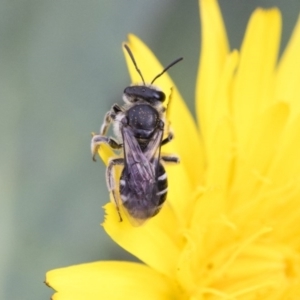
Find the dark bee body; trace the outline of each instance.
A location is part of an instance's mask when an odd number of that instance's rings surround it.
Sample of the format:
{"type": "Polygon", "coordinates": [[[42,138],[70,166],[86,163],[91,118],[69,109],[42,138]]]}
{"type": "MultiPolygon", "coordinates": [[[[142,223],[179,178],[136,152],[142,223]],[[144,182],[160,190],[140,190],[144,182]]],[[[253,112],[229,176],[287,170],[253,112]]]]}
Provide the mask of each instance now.
{"type": "Polygon", "coordinates": [[[158,213],[166,199],[167,195],[167,191],[168,185],[166,173],[165,169],[162,164],[158,161],[158,168],[156,172],[156,182],[152,182],[149,184],[147,184],[147,189],[144,191],[136,192],[136,190],[130,186],[131,180],[131,175],[129,171],[129,168],[125,166],[122,172],[120,180],[120,195],[124,206],[129,213],[133,218],[141,220],[145,220],[156,215],[158,213]]]}
{"type": "Polygon", "coordinates": [[[157,111],[151,106],[147,104],[137,104],[130,108],[127,112],[128,121],[128,125],[132,128],[134,136],[138,140],[140,147],[144,139],[147,143],[153,133],[153,129],[155,129],[158,125],[159,119],[159,115],[157,111]]]}
{"type": "MultiPolygon", "coordinates": [[[[143,118],[144,122],[139,122],[134,125],[140,125],[135,127],[123,125],[122,129],[123,146],[125,161],[124,167],[120,179],[120,196],[124,206],[128,212],[133,218],[143,220],[153,216],[157,214],[166,198],[168,189],[167,182],[167,175],[163,166],[160,161],[160,147],[162,140],[164,124],[159,118],[154,122],[154,115],[143,118]]],[[[145,105],[140,105],[144,107],[145,105]]]]}
{"type": "MultiPolygon", "coordinates": [[[[122,204],[128,213],[130,217],[141,222],[157,214],[166,200],[168,187],[167,176],[164,166],[161,161],[178,163],[178,157],[169,155],[165,156],[161,156],[160,152],[161,146],[172,140],[173,136],[171,132],[167,132],[167,137],[163,139],[165,131],[165,122],[164,117],[165,109],[162,104],[165,99],[165,94],[158,89],[152,86],[153,81],[161,75],[169,68],[182,59],[178,59],[166,68],[157,76],[154,79],[149,86],[143,85],[136,85],[125,88],[123,98],[126,104],[122,107],[116,104],[112,108],[106,115],[104,122],[100,130],[100,134],[93,137],[91,146],[93,157],[102,143],[107,143],[114,149],[122,149],[124,158],[111,158],[107,167],[107,184],[109,189],[112,193],[120,216],[120,220],[122,220],[118,205],[122,204]],[[115,165],[120,165],[124,166],[120,178],[118,187],[120,200],[118,200],[118,195],[113,170],[115,165]],[[115,134],[119,137],[119,141],[109,137],[105,136],[109,125],[113,121],[115,134]]],[[[127,45],[125,47],[133,61],[142,79],[143,78],[127,45]]]]}

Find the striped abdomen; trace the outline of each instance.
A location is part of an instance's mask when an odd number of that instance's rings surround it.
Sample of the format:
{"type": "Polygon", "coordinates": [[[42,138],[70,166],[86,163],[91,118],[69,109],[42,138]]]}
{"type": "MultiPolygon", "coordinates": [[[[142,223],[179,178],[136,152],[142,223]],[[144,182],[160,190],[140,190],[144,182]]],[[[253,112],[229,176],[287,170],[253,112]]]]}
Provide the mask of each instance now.
{"type": "Polygon", "coordinates": [[[157,167],[157,171],[154,179],[139,182],[140,189],[133,188],[131,181],[136,179],[134,175],[129,172],[131,168],[127,166],[123,169],[120,180],[120,196],[123,204],[130,216],[136,219],[145,220],[154,216],[159,212],[162,206],[166,199],[168,189],[167,174],[162,164],[159,162],[157,167]]]}

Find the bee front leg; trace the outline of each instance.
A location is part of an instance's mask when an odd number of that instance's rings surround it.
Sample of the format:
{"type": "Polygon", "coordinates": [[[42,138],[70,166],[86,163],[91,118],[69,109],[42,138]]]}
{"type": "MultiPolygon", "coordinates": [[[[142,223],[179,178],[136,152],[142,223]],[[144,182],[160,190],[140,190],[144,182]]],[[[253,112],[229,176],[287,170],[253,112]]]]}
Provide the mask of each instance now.
{"type": "Polygon", "coordinates": [[[123,220],[120,211],[119,202],[117,198],[116,179],[115,181],[114,167],[117,165],[124,165],[124,159],[122,158],[114,158],[109,161],[106,171],[106,176],[107,184],[109,192],[111,192],[113,196],[116,206],[120,221],[121,223],[123,220]]]}
{"type": "Polygon", "coordinates": [[[107,132],[109,127],[113,120],[115,120],[117,114],[123,111],[121,107],[117,104],[114,104],[110,110],[105,115],[104,120],[100,128],[100,135],[106,135],[107,132]]]}
{"type": "Polygon", "coordinates": [[[96,155],[102,143],[107,144],[113,149],[118,149],[122,148],[122,143],[118,143],[115,139],[108,137],[100,135],[95,135],[92,137],[91,144],[91,150],[93,161],[96,161],[96,155]]]}

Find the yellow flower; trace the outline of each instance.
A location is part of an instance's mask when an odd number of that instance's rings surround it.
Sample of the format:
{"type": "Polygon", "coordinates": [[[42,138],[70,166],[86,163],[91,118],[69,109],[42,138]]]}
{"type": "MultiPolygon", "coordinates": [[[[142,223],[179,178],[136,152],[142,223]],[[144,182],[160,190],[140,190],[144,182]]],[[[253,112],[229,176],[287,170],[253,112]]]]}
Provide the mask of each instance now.
{"type": "MultiPolygon", "coordinates": [[[[202,27],[202,46],[200,67],[196,91],[196,106],[201,132],[200,134],[172,80],[165,74],[155,82],[169,95],[171,86],[173,91],[169,117],[176,139],[163,149],[166,153],[178,153],[182,164],[167,169],[170,188],[167,203],[159,214],[140,227],[132,227],[126,218],[120,223],[114,204],[106,204],[106,219],[103,225],[105,230],[119,245],[139,258],[145,265],[138,263],[108,261],[79,265],[47,272],[46,283],[58,291],[52,299],[270,299],[300,299],[300,108],[300,19],[282,57],[278,63],[281,22],[280,12],[276,9],[265,10],[256,9],[249,22],[241,51],[230,51],[222,19],[216,0],[200,0],[202,27]]],[[[161,71],[162,67],[147,47],[136,36],[130,36],[128,43],[146,80],[150,80],[161,71]]],[[[141,80],[126,54],[129,69],[133,83],[141,80]]],[[[101,154],[105,157],[110,154],[105,149],[101,154]]]]}

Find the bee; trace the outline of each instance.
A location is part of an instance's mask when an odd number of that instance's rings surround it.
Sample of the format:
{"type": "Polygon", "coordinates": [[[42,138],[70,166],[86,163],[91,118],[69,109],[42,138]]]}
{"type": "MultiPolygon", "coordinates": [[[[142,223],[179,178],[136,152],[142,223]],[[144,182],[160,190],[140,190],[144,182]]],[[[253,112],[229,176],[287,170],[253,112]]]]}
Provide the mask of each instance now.
{"type": "Polygon", "coordinates": [[[170,130],[166,129],[164,115],[167,109],[162,105],[166,97],[165,93],[152,84],[170,68],[184,58],[179,58],[174,61],[153,79],[150,84],[146,84],[142,74],[128,45],[123,44],[130,57],[142,81],[142,85],[132,85],[124,88],[123,99],[125,103],[122,107],[115,103],[110,110],[106,113],[100,131],[99,135],[93,135],[91,142],[91,150],[94,162],[97,151],[102,144],[107,144],[114,150],[119,149],[123,151],[123,157],[111,158],[108,163],[106,171],[106,179],[109,192],[112,194],[116,206],[120,221],[122,221],[122,217],[120,211],[120,204],[124,207],[130,218],[135,219],[137,223],[141,223],[157,214],[166,200],[168,188],[167,175],[163,163],[179,163],[179,158],[175,155],[161,155],[161,147],[169,142],[173,139],[173,134],[170,130]],[[114,167],[119,165],[123,167],[117,188],[114,171],[114,167]],[[108,129],[112,123],[113,127],[117,139],[106,136],[108,129]]]}

